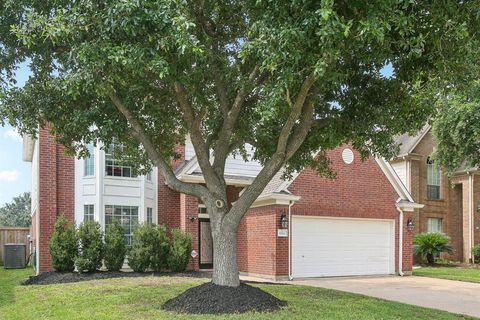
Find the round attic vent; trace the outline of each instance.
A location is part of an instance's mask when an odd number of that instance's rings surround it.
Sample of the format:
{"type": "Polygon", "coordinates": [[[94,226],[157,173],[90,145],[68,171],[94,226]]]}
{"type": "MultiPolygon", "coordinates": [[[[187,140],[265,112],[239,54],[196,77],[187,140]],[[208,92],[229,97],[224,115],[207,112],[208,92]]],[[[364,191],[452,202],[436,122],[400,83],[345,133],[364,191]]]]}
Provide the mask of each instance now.
{"type": "Polygon", "coordinates": [[[353,162],[354,158],[354,154],[352,150],[348,148],[347,148],[342,151],[342,157],[343,161],[347,164],[351,164],[353,162]]]}

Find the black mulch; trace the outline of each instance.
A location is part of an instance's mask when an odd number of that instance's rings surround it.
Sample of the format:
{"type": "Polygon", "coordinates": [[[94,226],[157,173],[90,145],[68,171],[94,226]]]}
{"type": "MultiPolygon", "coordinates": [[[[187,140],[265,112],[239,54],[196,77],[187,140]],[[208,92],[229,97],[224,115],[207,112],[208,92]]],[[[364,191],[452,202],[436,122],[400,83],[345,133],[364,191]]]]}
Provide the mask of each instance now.
{"type": "Polygon", "coordinates": [[[164,310],[193,314],[213,314],[242,313],[251,311],[264,312],[272,312],[278,310],[288,304],[286,302],[278,299],[272,295],[256,287],[243,283],[238,288],[219,286],[210,282],[189,289],[180,295],[167,301],[163,306],[164,310]]]}
{"type": "Polygon", "coordinates": [[[169,273],[159,272],[142,273],[136,272],[120,272],[100,271],[88,273],[68,272],[57,272],[46,272],[36,276],[31,276],[21,283],[24,285],[36,285],[51,284],[70,283],[93,280],[117,278],[134,277],[157,276],[168,276],[189,277],[208,278],[212,276],[208,273],[204,272],[169,273]]]}

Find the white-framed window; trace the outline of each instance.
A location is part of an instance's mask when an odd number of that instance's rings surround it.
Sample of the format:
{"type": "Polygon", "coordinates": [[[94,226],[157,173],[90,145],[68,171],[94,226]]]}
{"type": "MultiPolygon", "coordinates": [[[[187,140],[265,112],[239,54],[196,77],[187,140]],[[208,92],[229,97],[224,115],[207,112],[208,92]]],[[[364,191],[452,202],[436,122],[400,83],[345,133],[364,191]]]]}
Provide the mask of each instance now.
{"type": "Polygon", "coordinates": [[[153,222],[153,209],[149,207],[147,207],[146,222],[152,224],[153,222]]]}
{"type": "Polygon", "coordinates": [[[206,206],[202,204],[199,204],[198,207],[198,213],[201,214],[208,214],[206,206]]]}
{"type": "Polygon", "coordinates": [[[427,221],[427,232],[434,233],[443,233],[443,219],[439,218],[428,218],[427,221]]]}
{"type": "Polygon", "coordinates": [[[437,200],[441,199],[441,178],[442,174],[440,166],[435,165],[433,160],[428,157],[427,160],[427,199],[437,200]]]}
{"type": "Polygon", "coordinates": [[[90,143],[87,147],[89,153],[89,157],[84,159],[84,176],[94,176],[95,174],[95,153],[94,146],[91,144],[90,143]]]}
{"type": "Polygon", "coordinates": [[[92,204],[87,204],[89,205],[84,205],[84,221],[93,221],[94,219],[94,205],[92,204]]]}
{"type": "Polygon", "coordinates": [[[138,207],[134,206],[108,205],[105,205],[105,227],[113,223],[115,219],[119,221],[122,226],[124,230],[124,236],[126,240],[128,246],[131,246],[133,233],[135,229],[138,224],[138,207]]]}
{"type": "Polygon", "coordinates": [[[149,171],[146,176],[146,180],[151,182],[152,180],[152,171],[149,171]]]}
{"type": "Polygon", "coordinates": [[[136,174],[131,166],[125,164],[125,161],[120,160],[116,157],[115,153],[119,153],[123,150],[123,146],[114,144],[111,144],[107,150],[105,150],[105,172],[106,176],[127,177],[136,177],[136,174]]]}

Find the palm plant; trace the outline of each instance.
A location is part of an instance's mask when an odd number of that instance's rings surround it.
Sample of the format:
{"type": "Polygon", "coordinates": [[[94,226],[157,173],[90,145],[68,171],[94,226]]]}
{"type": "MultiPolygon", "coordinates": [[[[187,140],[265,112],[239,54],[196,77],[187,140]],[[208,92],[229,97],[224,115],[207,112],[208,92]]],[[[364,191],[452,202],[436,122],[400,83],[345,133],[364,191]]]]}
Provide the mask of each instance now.
{"type": "Polygon", "coordinates": [[[429,265],[433,265],[435,261],[435,257],[437,257],[440,253],[445,252],[452,254],[453,252],[453,248],[450,244],[450,238],[442,233],[420,233],[415,236],[414,241],[414,255],[418,255],[424,257],[429,265]]]}

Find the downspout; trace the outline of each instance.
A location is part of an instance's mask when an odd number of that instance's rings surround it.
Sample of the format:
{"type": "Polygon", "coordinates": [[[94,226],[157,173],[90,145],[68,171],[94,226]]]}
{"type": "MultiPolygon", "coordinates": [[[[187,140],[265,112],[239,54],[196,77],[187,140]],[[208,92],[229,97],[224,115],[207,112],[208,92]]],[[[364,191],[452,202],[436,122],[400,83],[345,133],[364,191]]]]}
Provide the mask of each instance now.
{"type": "Polygon", "coordinates": [[[469,249],[469,257],[472,263],[474,263],[474,256],[472,255],[473,239],[473,232],[474,228],[473,223],[473,213],[474,207],[473,203],[474,185],[473,181],[474,177],[472,173],[470,173],[469,176],[469,249]]]}
{"type": "Polygon", "coordinates": [[[399,248],[398,267],[398,273],[400,276],[404,276],[403,269],[403,223],[404,217],[403,210],[398,207],[395,208],[400,212],[399,219],[399,248]]]}
{"type": "Polygon", "coordinates": [[[288,223],[289,221],[288,228],[288,274],[289,280],[293,280],[291,264],[291,253],[292,239],[291,235],[292,223],[292,219],[291,209],[294,203],[295,202],[291,201],[289,202],[288,213],[288,223]]]}

